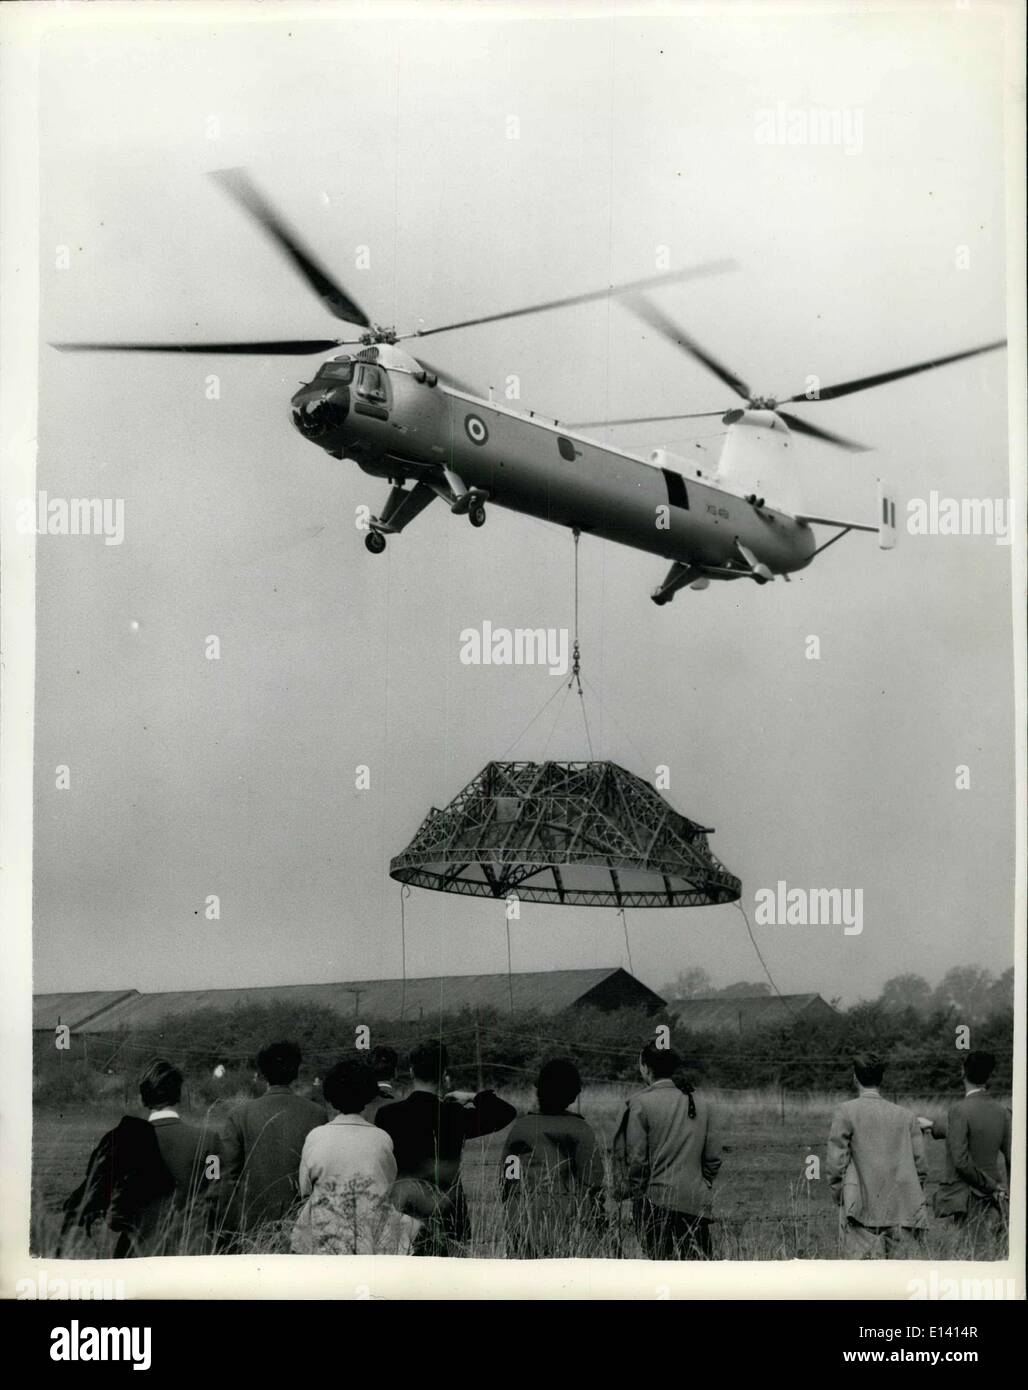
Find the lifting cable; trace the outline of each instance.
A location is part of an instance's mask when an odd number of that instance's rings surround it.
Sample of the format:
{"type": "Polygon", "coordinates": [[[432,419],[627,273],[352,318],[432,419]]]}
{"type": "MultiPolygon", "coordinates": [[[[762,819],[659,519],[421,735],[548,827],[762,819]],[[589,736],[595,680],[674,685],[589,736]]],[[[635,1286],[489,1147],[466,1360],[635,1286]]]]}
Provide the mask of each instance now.
{"type": "Polygon", "coordinates": [[[573,531],[574,553],[574,628],[572,669],[567,688],[577,687],[590,761],[595,761],[586,709],[581,676],[581,657],[579,635],[579,551],[580,531],[576,527],[573,531]]]}
{"type": "Polygon", "coordinates": [[[542,704],[501,756],[501,761],[505,760],[533,726],[560,695],[564,695],[556,714],[544,747],[544,758],[557,727],[568,695],[573,687],[577,688],[590,761],[595,760],[590,728],[587,715],[581,669],[581,650],[579,636],[579,531],[576,527],[573,531],[574,545],[573,558],[574,594],[572,665],[569,681],[555,690],[542,704]]]}

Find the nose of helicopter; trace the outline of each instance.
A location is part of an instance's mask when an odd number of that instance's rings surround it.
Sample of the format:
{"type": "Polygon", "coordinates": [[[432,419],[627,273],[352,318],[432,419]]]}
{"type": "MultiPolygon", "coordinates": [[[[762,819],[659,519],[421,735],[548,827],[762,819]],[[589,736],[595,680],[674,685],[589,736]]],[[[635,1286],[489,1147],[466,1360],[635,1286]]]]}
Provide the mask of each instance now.
{"type": "Polygon", "coordinates": [[[348,392],[345,387],[328,389],[321,386],[303,388],[292,397],[291,405],[293,426],[308,440],[321,441],[344,424],[349,408],[348,392]]]}

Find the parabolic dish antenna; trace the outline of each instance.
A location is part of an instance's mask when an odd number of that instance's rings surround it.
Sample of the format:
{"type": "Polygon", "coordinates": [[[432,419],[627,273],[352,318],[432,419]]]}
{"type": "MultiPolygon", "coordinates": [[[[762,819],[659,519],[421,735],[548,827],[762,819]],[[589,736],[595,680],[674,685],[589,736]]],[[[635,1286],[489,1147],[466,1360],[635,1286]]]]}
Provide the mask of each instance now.
{"type": "Polygon", "coordinates": [[[558,905],[610,906],[616,908],[668,908],[727,904],[740,899],[741,883],[710,851],[707,838],[713,832],[674,810],[654,787],[616,764],[602,761],[536,762],[490,762],[443,810],[431,809],[410,844],[390,862],[390,875],[399,882],[427,889],[495,899],[509,898],[558,905]]]}

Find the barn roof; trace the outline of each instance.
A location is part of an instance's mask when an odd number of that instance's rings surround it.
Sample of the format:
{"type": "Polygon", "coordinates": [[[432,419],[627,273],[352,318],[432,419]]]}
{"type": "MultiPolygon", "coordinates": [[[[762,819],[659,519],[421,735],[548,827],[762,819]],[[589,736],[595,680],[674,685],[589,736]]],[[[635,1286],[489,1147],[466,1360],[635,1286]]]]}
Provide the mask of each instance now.
{"type": "Polygon", "coordinates": [[[164,1018],[206,1008],[229,1010],[237,1005],[267,1003],[304,1005],[317,1004],[334,1010],[347,1020],[372,1018],[386,1020],[414,1019],[471,1008],[509,1010],[512,992],[514,1009],[534,1009],[553,1014],[574,1005],[594,1003],[605,1008],[617,1003],[660,1006],[662,998],[621,968],[608,967],[596,969],[514,973],[509,980],[507,974],[493,974],[408,978],[405,986],[400,979],[361,980],[349,982],[185,991],[132,995],[88,1022],[80,1031],[93,1034],[147,1028],[164,1018]]]}
{"type": "Polygon", "coordinates": [[[683,1027],[699,1030],[738,1030],[789,1024],[801,1017],[814,1016],[826,1017],[836,1012],[817,992],[790,995],[712,996],[670,1001],[667,1009],[683,1027]]]}
{"type": "Polygon", "coordinates": [[[114,990],[110,991],[67,992],[39,994],[33,996],[33,1029],[51,1031],[61,1024],[66,1024],[75,1031],[119,1002],[136,995],[136,990],[114,990]]]}

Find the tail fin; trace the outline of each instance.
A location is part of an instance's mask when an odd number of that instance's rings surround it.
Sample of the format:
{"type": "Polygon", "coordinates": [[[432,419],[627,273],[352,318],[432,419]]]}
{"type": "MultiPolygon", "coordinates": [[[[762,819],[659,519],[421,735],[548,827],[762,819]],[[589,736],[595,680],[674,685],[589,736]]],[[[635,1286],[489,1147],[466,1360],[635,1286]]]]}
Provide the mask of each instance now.
{"type": "Polygon", "coordinates": [[[879,548],[885,550],[894,548],[896,544],[896,504],[883,481],[879,478],[878,485],[878,542],[879,548]]]}

